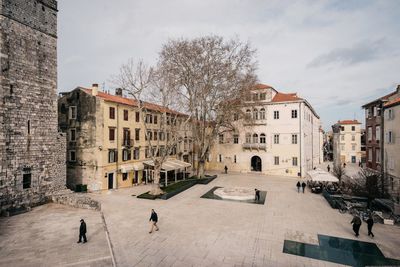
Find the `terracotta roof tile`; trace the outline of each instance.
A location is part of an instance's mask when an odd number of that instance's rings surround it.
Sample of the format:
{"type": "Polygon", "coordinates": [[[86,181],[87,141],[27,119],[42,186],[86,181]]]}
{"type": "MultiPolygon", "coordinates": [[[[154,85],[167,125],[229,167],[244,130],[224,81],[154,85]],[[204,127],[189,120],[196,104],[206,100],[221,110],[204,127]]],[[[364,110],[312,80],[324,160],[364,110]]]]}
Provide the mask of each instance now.
{"type": "Polygon", "coordinates": [[[291,101],[304,100],[296,95],[298,94],[296,93],[290,93],[286,94],[284,93],[280,93],[278,92],[274,97],[272,100],[272,102],[284,102],[291,101]]]}
{"type": "Polygon", "coordinates": [[[273,88],[273,87],[269,85],[263,84],[259,83],[261,84],[256,84],[254,88],[255,89],[259,90],[264,89],[273,88]]]}
{"type": "Polygon", "coordinates": [[[342,121],[338,121],[338,124],[344,125],[355,124],[362,124],[356,120],[340,120],[342,121]]]}
{"type": "Polygon", "coordinates": [[[400,97],[393,99],[384,104],[384,107],[394,106],[395,105],[400,104],[400,97]]]}

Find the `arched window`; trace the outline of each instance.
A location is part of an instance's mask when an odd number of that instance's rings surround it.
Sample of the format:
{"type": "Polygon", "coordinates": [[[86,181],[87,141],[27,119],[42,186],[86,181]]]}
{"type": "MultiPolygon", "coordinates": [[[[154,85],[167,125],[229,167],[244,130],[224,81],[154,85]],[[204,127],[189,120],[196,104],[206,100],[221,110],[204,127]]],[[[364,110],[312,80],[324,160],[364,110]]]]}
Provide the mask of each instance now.
{"type": "Polygon", "coordinates": [[[266,109],[262,108],[260,110],[259,116],[261,120],[264,120],[265,118],[265,110],[266,109]]]}
{"type": "Polygon", "coordinates": [[[248,109],[246,111],[246,119],[250,119],[251,117],[251,111],[252,110],[248,109]]]}
{"type": "Polygon", "coordinates": [[[260,136],[260,143],[265,144],[266,142],[266,137],[264,133],[261,133],[260,136]]]}
{"type": "Polygon", "coordinates": [[[258,120],[258,111],[259,110],[255,109],[253,111],[253,120],[258,120]]]}
{"type": "Polygon", "coordinates": [[[257,134],[253,134],[253,143],[258,143],[258,135],[257,134]]]}
{"type": "Polygon", "coordinates": [[[246,135],[246,143],[251,143],[251,135],[252,134],[248,133],[246,135]]]}

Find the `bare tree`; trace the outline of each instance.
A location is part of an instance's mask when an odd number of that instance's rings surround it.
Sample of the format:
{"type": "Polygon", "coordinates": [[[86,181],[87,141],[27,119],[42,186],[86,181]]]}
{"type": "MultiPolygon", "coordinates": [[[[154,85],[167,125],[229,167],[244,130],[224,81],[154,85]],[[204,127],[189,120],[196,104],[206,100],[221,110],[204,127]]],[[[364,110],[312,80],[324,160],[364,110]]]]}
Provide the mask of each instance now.
{"type": "Polygon", "coordinates": [[[159,73],[168,84],[166,88],[176,93],[176,101],[182,109],[191,119],[192,132],[198,161],[197,172],[198,177],[204,176],[204,167],[206,158],[213,143],[219,133],[228,129],[234,129],[232,122],[233,115],[241,112],[241,102],[249,88],[253,87],[256,82],[255,68],[256,64],[254,57],[255,51],[251,49],[250,45],[242,43],[237,40],[224,41],[222,37],[214,36],[207,36],[189,40],[185,39],[171,40],[163,46],[160,55],[158,66],[159,73]]]}
{"type": "Polygon", "coordinates": [[[141,60],[136,63],[131,59],[126,63],[121,66],[119,74],[113,78],[113,82],[124,90],[127,95],[136,100],[137,106],[142,118],[142,127],[144,128],[147,145],[146,154],[152,161],[154,166],[153,188],[149,194],[158,195],[163,193],[160,187],[160,176],[163,163],[167,160],[170,155],[176,153],[177,145],[182,141],[182,136],[186,135],[187,128],[186,125],[191,118],[168,107],[173,104],[173,90],[166,90],[167,85],[154,69],[146,64],[141,60]],[[142,100],[145,99],[161,104],[157,105],[142,100]],[[156,124],[154,120],[158,120],[156,124]]]}
{"type": "Polygon", "coordinates": [[[333,166],[333,174],[338,178],[339,182],[339,184],[341,184],[343,176],[344,176],[346,172],[344,167],[340,164],[338,164],[333,166]]]}

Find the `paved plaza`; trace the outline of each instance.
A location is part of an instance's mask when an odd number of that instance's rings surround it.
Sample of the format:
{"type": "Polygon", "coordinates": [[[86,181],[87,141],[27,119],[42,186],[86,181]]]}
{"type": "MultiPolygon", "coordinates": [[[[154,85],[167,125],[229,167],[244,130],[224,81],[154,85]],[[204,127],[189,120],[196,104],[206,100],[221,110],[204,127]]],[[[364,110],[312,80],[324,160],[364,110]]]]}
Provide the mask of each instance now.
{"type": "MultiPolygon", "coordinates": [[[[207,185],[197,185],[167,200],[155,200],[139,199],[134,196],[149,190],[150,186],[140,186],[89,195],[101,202],[117,266],[340,266],[335,263],[283,253],[283,246],[286,239],[318,246],[318,235],[322,235],[374,242],[387,258],[400,259],[400,228],[396,226],[374,224],[375,239],[367,237],[366,223],[362,225],[359,239],[354,237],[350,223],[352,216],[333,210],[321,195],[312,194],[307,190],[305,194],[297,193],[295,178],[276,177],[253,174],[235,174],[222,175],[207,185]],[[265,205],[255,205],[247,203],[200,198],[215,186],[256,188],[267,192],[265,205]],[[160,231],[149,234],[149,218],[152,207],[158,212],[160,231]]],[[[99,212],[75,209],[53,205],[35,208],[32,212],[0,220],[1,237],[0,266],[50,266],[72,264],[84,266],[99,266],[90,261],[100,260],[105,265],[112,266],[110,252],[99,212]],[[79,222],[81,216],[87,220],[89,242],[84,245],[76,244],[79,222]]]]}

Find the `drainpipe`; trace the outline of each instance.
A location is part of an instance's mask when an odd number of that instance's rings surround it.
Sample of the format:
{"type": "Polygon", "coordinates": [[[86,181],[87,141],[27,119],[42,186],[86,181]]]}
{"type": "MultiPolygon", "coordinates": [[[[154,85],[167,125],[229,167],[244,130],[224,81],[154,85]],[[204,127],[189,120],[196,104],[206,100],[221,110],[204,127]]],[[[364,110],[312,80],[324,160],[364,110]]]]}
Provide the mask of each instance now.
{"type": "MultiPolygon", "coordinates": [[[[116,141],[117,149],[116,154],[117,152],[116,169],[116,178],[115,182],[116,186],[116,190],[118,187],[118,162],[120,158],[119,157],[119,131],[120,133],[119,124],[119,104],[117,104],[116,114],[117,120],[117,130],[116,141]]],[[[121,156],[123,156],[122,154],[121,156]]]]}
{"type": "MultiPolygon", "coordinates": [[[[384,170],[385,166],[384,161],[385,163],[384,154],[384,111],[383,106],[386,101],[381,101],[380,106],[380,116],[381,120],[380,127],[380,144],[381,148],[380,150],[381,158],[380,162],[381,166],[381,171],[382,183],[381,188],[382,192],[382,196],[380,197],[384,197],[385,186],[384,186],[386,181],[385,168],[384,170]]],[[[375,130],[376,132],[376,127],[375,130]]]]}
{"type": "Polygon", "coordinates": [[[300,145],[299,147],[300,151],[299,157],[300,165],[300,178],[302,175],[302,127],[301,122],[302,118],[301,107],[301,101],[299,104],[299,125],[300,139],[299,137],[300,145]]]}

